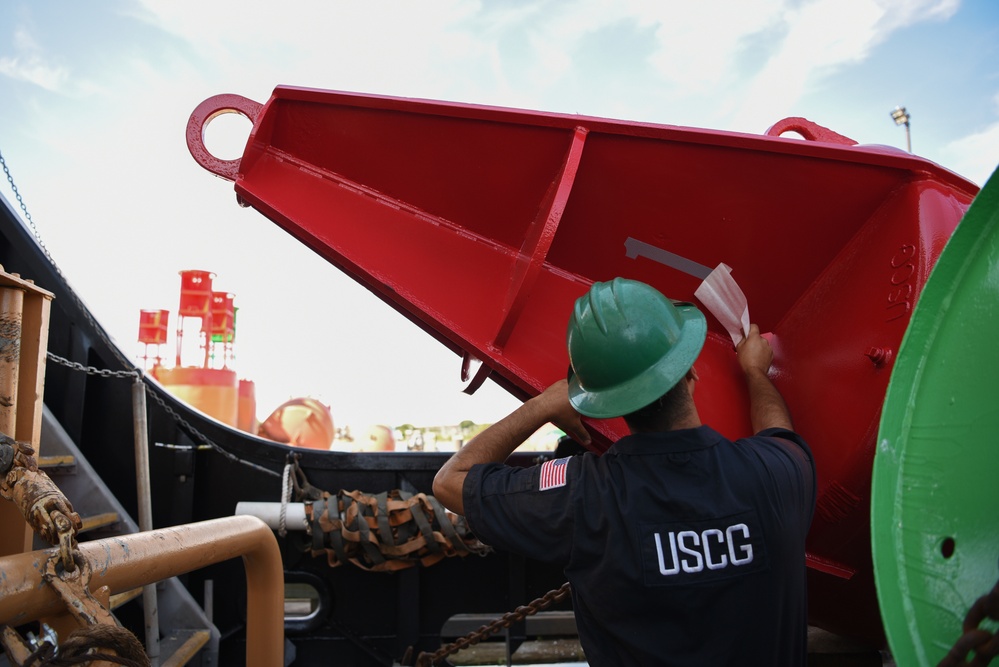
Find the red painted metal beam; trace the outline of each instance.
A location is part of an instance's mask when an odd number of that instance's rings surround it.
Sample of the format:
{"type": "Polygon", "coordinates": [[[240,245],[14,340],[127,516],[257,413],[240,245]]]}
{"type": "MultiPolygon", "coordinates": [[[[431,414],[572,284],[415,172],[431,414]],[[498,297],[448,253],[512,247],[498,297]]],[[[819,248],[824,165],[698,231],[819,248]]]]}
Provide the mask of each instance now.
{"type": "MultiPolygon", "coordinates": [[[[672,298],[690,301],[705,274],[724,261],[748,297],[752,320],[774,335],[773,379],[786,398],[797,427],[815,451],[819,481],[819,502],[809,541],[813,622],[841,634],[878,637],[881,633],[871,571],[869,521],[871,467],[878,423],[893,360],[926,277],[979,188],[932,162],[888,147],[862,145],[805,119],[785,119],[763,136],[519,110],[278,86],[265,105],[227,95],[205,101],[192,116],[187,135],[193,156],[209,171],[233,181],[236,194],[464,358],[462,366],[471,391],[488,376],[521,398],[533,395],[566,374],[565,327],[574,301],[594,282],[622,276],[650,283],[672,298]],[[200,138],[204,122],[224,110],[244,113],[254,125],[241,160],[219,164],[207,159],[200,138]],[[775,136],[793,130],[805,140],[775,136]],[[472,378],[471,360],[483,362],[472,378]]],[[[704,421],[732,439],[749,433],[745,391],[727,332],[709,316],[709,336],[697,365],[702,379],[695,399],[704,421]]],[[[623,420],[590,422],[598,452],[625,432],[623,420]]]]}

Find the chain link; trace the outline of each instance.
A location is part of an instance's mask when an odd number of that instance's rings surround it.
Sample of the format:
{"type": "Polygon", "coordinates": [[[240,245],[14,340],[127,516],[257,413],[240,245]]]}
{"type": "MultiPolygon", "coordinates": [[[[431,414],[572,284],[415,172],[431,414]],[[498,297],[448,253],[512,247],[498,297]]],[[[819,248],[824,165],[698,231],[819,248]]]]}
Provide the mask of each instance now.
{"type": "MultiPolygon", "coordinates": [[[[67,283],[65,276],[45,245],[28,209],[14,181],[6,162],[0,152],[0,162],[12,190],[13,191],[31,231],[35,241],[42,250],[50,264],[61,279],[67,283]]],[[[120,351],[117,346],[109,340],[103,328],[97,322],[77,294],[70,288],[68,292],[73,302],[100,338],[123,366],[131,366],[130,362],[120,351]]]]}
{"type": "Polygon", "coordinates": [[[137,370],[114,371],[107,369],[101,369],[68,360],[48,351],[47,356],[49,360],[77,371],[104,378],[133,379],[138,377],[143,380],[145,393],[150,397],[177,423],[196,440],[199,440],[232,462],[242,464],[275,477],[281,477],[283,474],[255,463],[242,459],[223,448],[209,438],[185,419],[175,410],[165,402],[161,396],[151,389],[142,373],[137,370]]]}
{"type": "Polygon", "coordinates": [[[145,388],[146,392],[158,405],[190,434],[196,439],[207,445],[231,462],[241,464],[274,477],[282,478],[282,473],[243,459],[226,450],[205,435],[192,425],[170,406],[146,384],[145,388]]]}
{"type": "Polygon", "coordinates": [[[41,239],[31,215],[28,210],[16,185],[1,152],[0,153],[0,163],[16,199],[36,239],[46,256],[51,260],[49,253],[41,239]]]}
{"type": "Polygon", "coordinates": [[[548,607],[554,603],[560,601],[570,594],[571,590],[570,582],[566,582],[560,588],[550,591],[540,598],[536,599],[527,605],[523,605],[457,640],[440,648],[432,653],[421,652],[416,659],[416,667],[431,667],[447,656],[477,643],[504,628],[508,628],[515,623],[548,607]]]}
{"type": "Polygon", "coordinates": [[[75,370],[84,372],[88,374],[108,378],[133,379],[142,375],[136,370],[113,371],[109,369],[101,369],[91,366],[85,366],[78,362],[74,362],[59,356],[51,352],[47,352],[47,358],[51,361],[75,370]]]}

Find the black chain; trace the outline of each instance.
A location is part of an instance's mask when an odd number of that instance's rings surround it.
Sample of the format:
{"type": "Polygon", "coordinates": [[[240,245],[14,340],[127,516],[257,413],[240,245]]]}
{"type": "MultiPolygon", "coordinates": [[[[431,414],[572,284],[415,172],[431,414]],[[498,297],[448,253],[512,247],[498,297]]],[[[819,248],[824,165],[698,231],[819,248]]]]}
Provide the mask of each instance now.
{"type": "Polygon", "coordinates": [[[566,582],[560,588],[550,591],[540,598],[536,599],[527,605],[520,606],[463,637],[431,653],[422,652],[417,656],[416,667],[431,667],[447,656],[477,643],[504,628],[508,628],[515,623],[548,607],[552,604],[560,601],[570,594],[571,590],[570,582],[566,582]]]}
{"type": "Polygon", "coordinates": [[[51,261],[48,251],[41,239],[33,220],[14,182],[13,178],[1,152],[0,153],[0,163],[17,201],[39,245],[51,261]]]}
{"type": "MultiPolygon", "coordinates": [[[[8,167],[0,152],[0,162],[12,190],[29,225],[35,241],[42,250],[50,264],[63,281],[67,279],[45,245],[28,209],[15,183],[8,167]]],[[[96,322],[88,309],[73,290],[68,291],[74,303],[83,314],[93,329],[121,363],[124,367],[131,365],[115,344],[109,340],[101,326],[96,322]]]]}
{"type": "Polygon", "coordinates": [[[77,371],[105,378],[131,379],[142,378],[146,395],[151,397],[167,414],[195,439],[199,440],[232,462],[242,464],[275,477],[282,477],[281,473],[252,462],[242,459],[226,450],[209,438],[185,419],[162,399],[147,383],[143,374],[137,370],[112,371],[108,369],[99,369],[68,360],[48,351],[47,356],[49,360],[77,371]]]}
{"type": "Polygon", "coordinates": [[[46,352],[49,360],[72,369],[92,375],[108,378],[133,379],[142,375],[136,370],[113,371],[109,369],[101,369],[91,366],[85,366],[78,362],[74,362],[50,352],[46,352]]]}
{"type": "MultiPolygon", "coordinates": [[[[72,369],[100,377],[125,379],[139,377],[143,379],[146,393],[193,437],[200,440],[231,461],[239,463],[276,477],[281,477],[281,473],[242,459],[227,451],[207,437],[188,422],[151,389],[139,369],[116,371],[85,366],[48,352],[48,359],[72,369]]],[[[12,190],[37,243],[56,272],[65,281],[65,277],[46,247],[15,183],[1,151],[0,163],[12,190]]],[[[114,344],[110,341],[102,328],[95,320],[74,291],[69,290],[70,295],[79,309],[104,343],[124,366],[132,365],[114,344]]]]}
{"type": "Polygon", "coordinates": [[[245,460],[226,450],[205,435],[192,425],[164,401],[157,393],[153,392],[147,384],[145,388],[147,394],[169,415],[179,424],[198,440],[208,445],[215,451],[223,456],[231,462],[238,463],[275,477],[282,477],[282,473],[270,469],[255,463],[245,460]]]}

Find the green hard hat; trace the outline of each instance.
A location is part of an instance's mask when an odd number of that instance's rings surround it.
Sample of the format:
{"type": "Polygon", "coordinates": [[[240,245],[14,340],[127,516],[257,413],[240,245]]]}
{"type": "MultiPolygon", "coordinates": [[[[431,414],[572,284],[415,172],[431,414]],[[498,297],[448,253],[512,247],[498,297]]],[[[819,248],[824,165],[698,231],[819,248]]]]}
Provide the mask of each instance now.
{"type": "Polygon", "coordinates": [[[567,332],[567,343],[571,369],[568,388],[570,402],[580,414],[597,418],[608,418],[626,415],[652,403],[679,382],[694,363],[704,344],[707,326],[705,316],[693,304],[674,302],[646,283],[616,277],[613,281],[594,283],[588,293],[577,299],[567,332]]]}

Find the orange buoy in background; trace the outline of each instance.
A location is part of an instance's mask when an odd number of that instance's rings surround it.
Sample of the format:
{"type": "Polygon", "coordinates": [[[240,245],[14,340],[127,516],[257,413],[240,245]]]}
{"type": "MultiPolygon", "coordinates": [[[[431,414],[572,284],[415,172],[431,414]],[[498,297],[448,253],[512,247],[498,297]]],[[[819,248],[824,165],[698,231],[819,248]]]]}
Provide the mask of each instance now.
{"type": "Polygon", "coordinates": [[[335,436],[334,422],[329,407],[314,398],[302,397],[288,400],[271,413],[259,426],[258,435],[279,442],[312,449],[328,450],[332,444],[335,436]]]}
{"type": "MultiPolygon", "coordinates": [[[[233,293],[213,290],[214,272],[199,270],[179,271],[181,280],[176,335],[177,354],[175,368],[167,368],[162,365],[158,347],[150,374],[172,394],[204,413],[228,425],[255,434],[259,424],[256,414],[255,384],[251,381],[237,378],[236,372],[229,367],[234,355],[236,306],[233,293]],[[182,366],[183,338],[186,318],[199,318],[197,345],[201,347],[201,366],[182,366]]],[[[139,342],[147,345],[143,360],[148,363],[150,345],[159,346],[166,342],[169,314],[168,310],[144,310],[140,312],[139,342]]]]}
{"type": "Polygon", "coordinates": [[[162,344],[166,342],[169,317],[169,310],[140,310],[140,323],[138,341],[147,344],[162,344]]]}
{"type": "Polygon", "coordinates": [[[250,433],[257,433],[259,426],[259,422],[256,415],[256,408],[255,385],[253,381],[246,379],[239,379],[238,393],[237,428],[250,433]]]}
{"type": "Polygon", "coordinates": [[[145,352],[143,356],[144,366],[147,365],[150,357],[149,350],[150,345],[156,346],[155,353],[152,357],[154,361],[154,366],[159,366],[162,361],[159,347],[167,341],[169,314],[169,310],[140,310],[140,319],[138,340],[145,345],[145,352]]]}
{"type": "Polygon", "coordinates": [[[210,271],[196,270],[184,270],[179,272],[181,277],[181,293],[178,314],[183,317],[199,317],[203,318],[209,315],[211,311],[213,278],[217,275],[210,271]]]}
{"type": "MultiPolygon", "coordinates": [[[[258,421],[254,381],[238,378],[231,366],[234,356],[237,308],[234,303],[234,293],[213,290],[214,272],[198,270],[179,271],[181,278],[180,299],[176,334],[177,359],[175,368],[164,367],[157,352],[150,374],[172,394],[204,413],[230,426],[278,442],[300,447],[329,450],[335,437],[334,424],[330,408],[314,398],[294,398],[282,404],[263,422],[258,421]],[[197,330],[202,362],[200,366],[182,366],[183,338],[186,318],[198,318],[201,322],[197,330]]],[[[149,359],[148,346],[166,343],[169,310],[143,310],[140,314],[139,341],[148,347],[143,359],[149,359]]],[[[395,447],[389,431],[389,450],[395,447]]]]}
{"type": "Polygon", "coordinates": [[[369,427],[363,436],[358,439],[354,451],[365,452],[372,452],[395,451],[395,441],[393,433],[389,427],[382,425],[374,425],[369,427]]]}
{"type": "Polygon", "coordinates": [[[209,352],[208,337],[211,330],[212,308],[212,300],[213,296],[212,287],[215,274],[209,271],[195,270],[185,270],[179,272],[181,277],[181,287],[178,314],[178,326],[176,336],[176,366],[180,367],[182,363],[183,331],[185,318],[192,317],[201,319],[201,334],[204,338],[204,342],[200,341],[204,349],[204,366],[209,367],[209,352]]]}
{"type": "Polygon", "coordinates": [[[160,366],[153,369],[152,375],[172,394],[199,410],[232,427],[238,427],[239,401],[239,383],[236,372],[230,369],[219,369],[192,367],[167,368],[160,366]]]}

